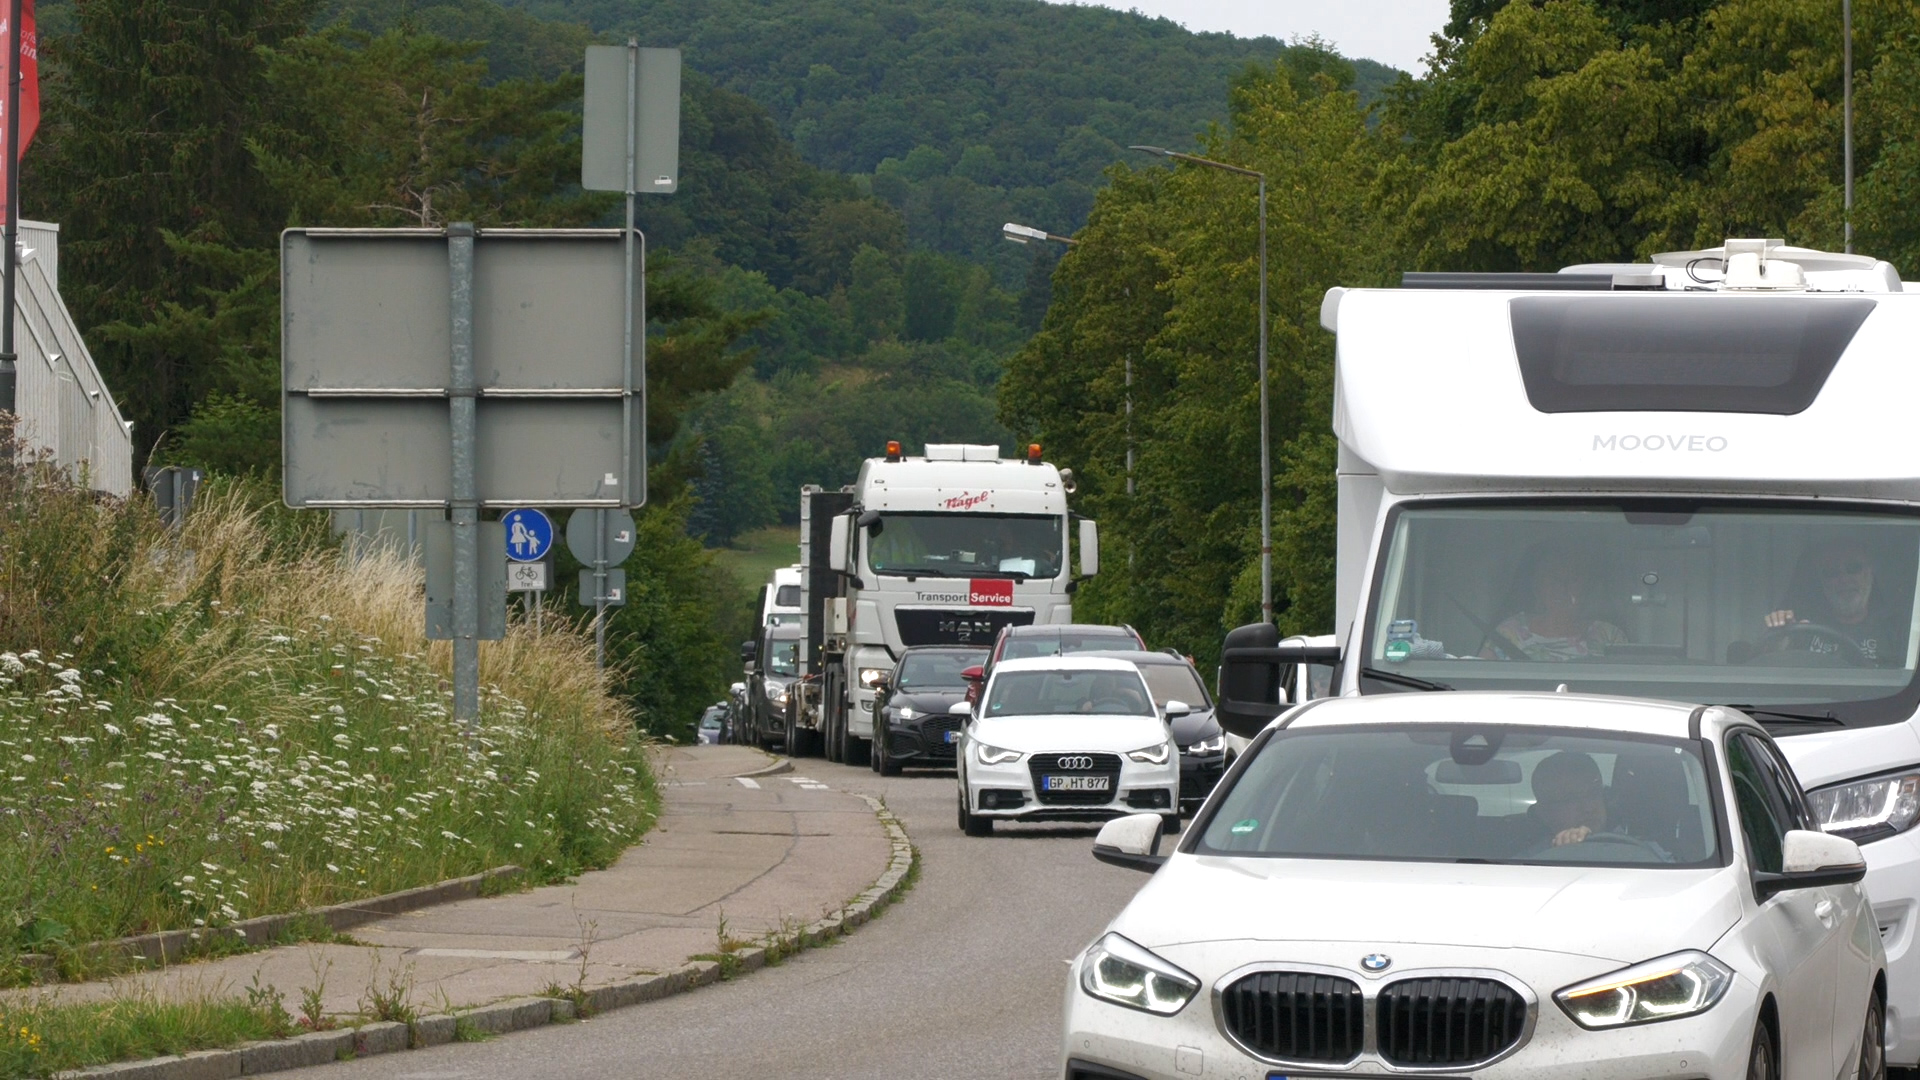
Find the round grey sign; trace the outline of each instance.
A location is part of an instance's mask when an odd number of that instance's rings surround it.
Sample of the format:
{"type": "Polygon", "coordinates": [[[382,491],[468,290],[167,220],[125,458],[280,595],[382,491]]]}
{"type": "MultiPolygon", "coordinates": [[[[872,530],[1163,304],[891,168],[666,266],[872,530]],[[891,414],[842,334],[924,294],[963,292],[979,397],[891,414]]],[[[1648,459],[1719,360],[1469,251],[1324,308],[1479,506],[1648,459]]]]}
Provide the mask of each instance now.
{"type": "Polygon", "coordinates": [[[577,509],[570,514],[566,529],[566,539],[569,550],[579,561],[591,568],[601,543],[605,545],[604,558],[608,565],[618,565],[633,551],[637,527],[630,513],[622,509],[605,510],[577,509]],[[603,536],[595,536],[603,530],[603,536]]]}

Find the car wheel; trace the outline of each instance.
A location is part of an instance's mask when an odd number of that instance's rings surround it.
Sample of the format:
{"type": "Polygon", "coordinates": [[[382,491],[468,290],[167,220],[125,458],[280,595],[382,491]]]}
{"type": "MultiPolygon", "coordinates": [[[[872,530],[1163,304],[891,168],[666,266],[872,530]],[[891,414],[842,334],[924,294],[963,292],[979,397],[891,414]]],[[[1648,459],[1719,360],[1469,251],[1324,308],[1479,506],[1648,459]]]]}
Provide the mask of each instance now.
{"type": "Polygon", "coordinates": [[[1750,1051],[1747,1072],[1747,1080],[1779,1080],[1772,1039],[1764,1025],[1757,1025],[1750,1051]]]}
{"type": "Polygon", "coordinates": [[[887,750],[890,740],[890,731],[883,729],[876,731],[873,755],[876,771],[883,776],[899,776],[902,772],[902,766],[887,750]]]}
{"type": "Polygon", "coordinates": [[[964,783],[958,794],[957,802],[958,812],[958,824],[963,833],[970,837],[983,837],[991,835],[994,823],[992,819],[971,813],[968,807],[966,791],[964,783]]]}
{"type": "Polygon", "coordinates": [[[1887,1080],[1887,1066],[1885,1056],[1885,1028],[1884,1005],[1877,993],[1871,995],[1863,1032],[1857,1074],[1858,1080],[1887,1080]]]}

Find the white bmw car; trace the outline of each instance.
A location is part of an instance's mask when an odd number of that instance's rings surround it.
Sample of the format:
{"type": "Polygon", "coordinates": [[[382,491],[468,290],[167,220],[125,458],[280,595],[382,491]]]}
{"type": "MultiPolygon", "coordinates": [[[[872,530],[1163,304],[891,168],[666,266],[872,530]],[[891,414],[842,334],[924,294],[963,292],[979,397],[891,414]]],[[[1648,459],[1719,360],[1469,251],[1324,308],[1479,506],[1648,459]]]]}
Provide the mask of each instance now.
{"type": "Polygon", "coordinates": [[[1818,831],[1795,777],[1763,728],[1733,709],[1571,695],[1442,693],[1327,699],[1293,709],[1264,730],[1207,802],[1174,854],[1158,856],[1158,819],[1122,819],[1103,826],[1095,856],[1155,873],[1104,934],[1074,962],[1066,1002],[1061,1068],[1068,1080],[1159,1080],[1404,1075],[1540,1078],[1883,1079],[1885,955],[1862,885],[1864,861],[1854,842],[1818,831]]]}
{"type": "MultiPolygon", "coordinates": [[[[1169,831],[1178,831],[1179,752],[1138,668],[1125,660],[1068,655],[1002,661],[994,666],[977,711],[963,701],[952,709],[968,714],[957,754],[958,824],[970,836],[989,835],[996,821],[1101,821],[1141,812],[1153,812],[1169,831]]],[[[1181,702],[1168,702],[1169,709],[1186,708],[1181,702]]]]}

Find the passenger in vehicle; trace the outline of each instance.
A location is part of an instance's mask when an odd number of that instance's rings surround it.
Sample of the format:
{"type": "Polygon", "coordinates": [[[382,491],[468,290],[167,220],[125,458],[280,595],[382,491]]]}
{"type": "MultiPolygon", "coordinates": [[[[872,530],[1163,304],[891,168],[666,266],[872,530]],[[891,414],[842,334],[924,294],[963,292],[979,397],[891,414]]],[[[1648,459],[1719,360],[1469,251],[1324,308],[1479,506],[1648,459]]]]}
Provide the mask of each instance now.
{"type": "Polygon", "coordinates": [[[1765,615],[1762,621],[1769,632],[1757,646],[1759,652],[1801,649],[1811,652],[1840,654],[1840,659],[1872,664],[1903,659],[1910,612],[1884,589],[1876,589],[1876,561],[1861,543],[1840,537],[1811,547],[1802,556],[1783,606],[1765,615]]]}
{"type": "Polygon", "coordinates": [[[1535,802],[1529,813],[1545,832],[1549,846],[1560,847],[1583,842],[1590,836],[1605,832],[1608,824],[1606,789],[1598,766],[1588,754],[1572,751],[1559,751],[1535,765],[1531,780],[1535,802]]]}
{"type": "Polygon", "coordinates": [[[1524,659],[1540,661],[1568,661],[1604,655],[1608,645],[1627,642],[1627,636],[1619,627],[1593,615],[1591,577],[1586,561],[1570,551],[1538,545],[1527,555],[1517,580],[1526,590],[1522,599],[1507,608],[1516,612],[1500,624],[1479,655],[1489,659],[1524,659]]]}

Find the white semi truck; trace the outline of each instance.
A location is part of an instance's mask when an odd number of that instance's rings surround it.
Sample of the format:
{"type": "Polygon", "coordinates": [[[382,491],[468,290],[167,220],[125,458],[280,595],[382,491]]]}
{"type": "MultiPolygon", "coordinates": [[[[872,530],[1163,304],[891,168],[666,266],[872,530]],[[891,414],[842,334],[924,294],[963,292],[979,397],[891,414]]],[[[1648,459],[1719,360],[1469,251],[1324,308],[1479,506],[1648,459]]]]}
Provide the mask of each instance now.
{"type": "MultiPolygon", "coordinates": [[[[1322,322],[1338,335],[1334,419],[1339,449],[1336,644],[1281,643],[1270,625],[1230,632],[1220,668],[1223,725],[1250,735],[1302,697],[1303,664],[1338,662],[1337,694],[1463,690],[1563,690],[1738,706],[1772,728],[1810,800],[1778,812],[1859,840],[1869,859],[1867,883],[1888,960],[1888,1063],[1920,1065],[1920,719],[1920,442],[1914,418],[1920,390],[1920,286],[1907,291],[1891,265],[1869,258],[1730,239],[1723,248],[1658,256],[1652,264],[1571,267],[1559,274],[1408,275],[1401,289],[1331,290],[1322,322]]],[[[1849,944],[1812,912],[1794,944],[1813,979],[1849,944]]],[[[1643,793],[1609,808],[1622,830],[1659,814],[1660,793],[1643,793]]],[[[1755,903],[1795,903],[1788,892],[1755,903]]]]}
{"type": "Polygon", "coordinates": [[[1093,520],[1077,520],[1079,577],[1074,576],[1069,557],[1076,524],[1067,506],[1073,475],[1042,460],[1037,444],[1022,458],[1003,458],[993,445],[929,444],[920,458],[904,455],[898,442],[888,442],[885,456],[865,460],[854,485],[833,492],[810,486],[801,492],[802,624],[806,632],[800,688],[790,699],[789,755],[823,749],[828,759],[858,764],[870,760],[874,687],[906,647],[940,644],[991,645],[1002,626],[1072,622],[1071,596],[1079,579],[1098,572],[1098,534],[1093,520]]]}

